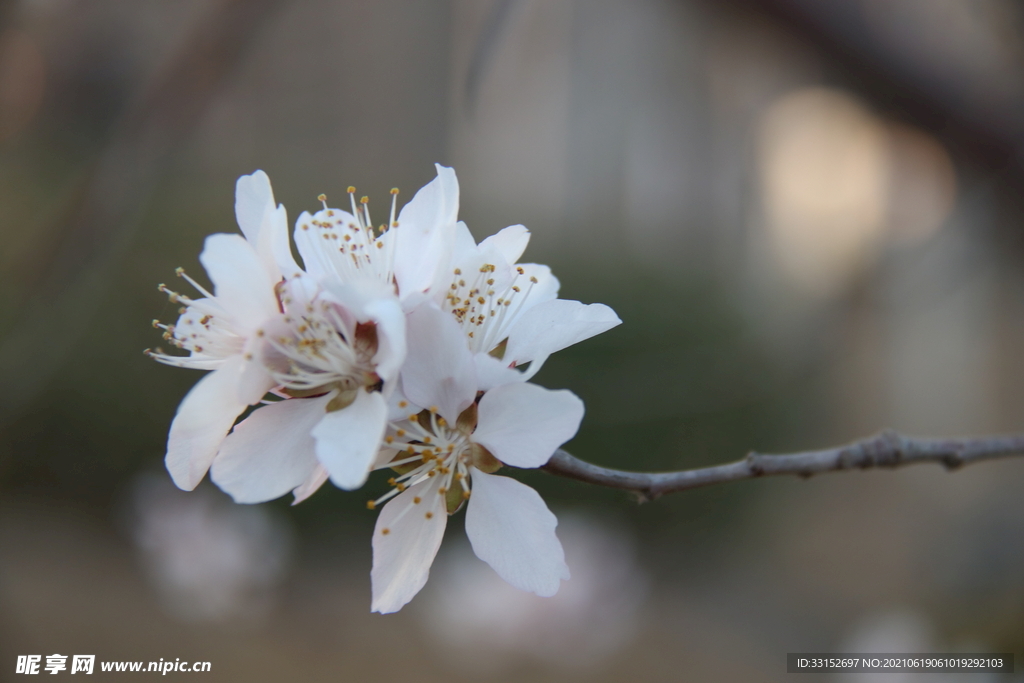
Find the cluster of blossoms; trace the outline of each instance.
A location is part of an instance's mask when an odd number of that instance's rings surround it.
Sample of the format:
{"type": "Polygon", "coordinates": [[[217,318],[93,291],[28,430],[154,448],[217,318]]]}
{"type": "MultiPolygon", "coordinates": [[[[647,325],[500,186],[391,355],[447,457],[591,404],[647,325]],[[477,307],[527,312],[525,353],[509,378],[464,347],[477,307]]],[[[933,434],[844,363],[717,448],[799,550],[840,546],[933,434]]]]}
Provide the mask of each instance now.
{"type": "Polygon", "coordinates": [[[584,413],[583,403],[568,390],[548,390],[529,381],[551,353],[612,328],[621,322],[608,306],[557,299],[558,282],[546,266],[518,263],[530,236],[524,226],[510,226],[477,244],[465,224],[457,220],[459,190],[454,170],[437,165],[437,175],[396,216],[397,190],[393,190],[389,223],[374,228],[366,197],[358,201],[349,187],[350,211],[329,207],[321,194],[322,210],[298,216],[293,238],[303,266],[294,260],[284,207],[275,203],[268,177],[261,171],[237,180],[235,210],[241,233],[209,235],[200,259],[213,285],[212,294],[179,269],[178,273],[199,293],[190,297],[160,286],[181,309],[175,325],[154,322],[169,343],[189,355],[149,351],[161,363],[209,371],[184,398],[170,428],[165,465],[181,489],[193,490],[209,470],[212,481],[240,503],[258,503],[292,493],[297,504],[329,480],[346,491],[360,488],[374,469],[392,469],[389,490],[367,506],[381,509],[373,536],[372,609],[383,613],[398,611],[424,586],[449,516],[466,504],[466,530],[475,553],[512,586],[550,596],[569,575],[555,530],[557,521],[533,488],[495,473],[504,465],[529,469],[544,465],[558,447],[575,435],[584,413]]]}

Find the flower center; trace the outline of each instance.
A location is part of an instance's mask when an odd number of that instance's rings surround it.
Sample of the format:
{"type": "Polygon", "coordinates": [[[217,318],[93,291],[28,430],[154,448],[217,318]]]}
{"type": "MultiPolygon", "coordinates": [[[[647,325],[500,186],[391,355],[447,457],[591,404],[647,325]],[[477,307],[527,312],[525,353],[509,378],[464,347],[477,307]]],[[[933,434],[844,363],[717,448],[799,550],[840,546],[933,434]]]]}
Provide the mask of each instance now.
{"type": "Polygon", "coordinates": [[[282,320],[284,329],[272,333],[261,330],[256,333],[265,337],[269,347],[267,366],[274,380],[289,396],[298,397],[318,395],[338,388],[343,395],[363,387],[374,387],[380,383],[380,377],[376,374],[374,359],[378,347],[376,327],[373,323],[360,324],[347,320],[334,305],[327,301],[317,300],[306,305],[300,315],[288,313],[282,320]]]}
{"type": "MultiPolygon", "coordinates": [[[[462,413],[454,427],[438,414],[436,408],[425,410],[389,424],[383,448],[395,451],[393,459],[384,466],[396,471],[398,475],[388,480],[392,488],[379,498],[368,502],[368,508],[373,509],[411,487],[433,478],[440,478],[436,493],[444,499],[444,508],[449,515],[455,513],[471,495],[471,467],[487,472],[495,471],[502,466],[486,449],[471,440],[471,435],[476,426],[476,403],[462,413]]],[[[401,512],[400,517],[425,502],[423,507],[425,519],[431,519],[438,506],[434,501],[425,501],[417,495],[409,507],[401,512]]],[[[398,406],[405,407],[403,400],[398,406]]]]}
{"type": "Polygon", "coordinates": [[[516,266],[514,272],[511,268],[499,270],[495,265],[484,263],[474,276],[466,276],[460,268],[453,269],[453,278],[442,307],[451,313],[462,328],[474,353],[487,353],[496,348],[507,336],[507,328],[522,309],[523,304],[538,279],[532,275],[527,276],[523,267],[516,266]]]}
{"type": "Polygon", "coordinates": [[[158,348],[154,351],[147,349],[145,354],[158,361],[173,366],[209,369],[204,364],[215,362],[242,351],[246,340],[237,333],[227,315],[217,301],[216,297],[185,273],[184,268],[177,268],[175,272],[195,288],[204,298],[196,299],[180,294],[161,284],[157,289],[167,295],[172,304],[185,304],[178,309],[179,318],[176,324],[166,324],[154,319],[152,327],[163,330],[162,338],[176,348],[190,352],[190,357],[171,355],[158,348]]]}
{"type": "Polygon", "coordinates": [[[355,188],[350,186],[348,190],[352,213],[327,207],[325,195],[321,194],[318,198],[323,204],[323,209],[315,213],[310,220],[299,225],[299,230],[315,232],[315,243],[327,266],[344,282],[368,277],[387,284],[393,284],[394,238],[390,231],[399,225],[396,218],[397,187],[391,190],[392,202],[389,222],[375,230],[369,212],[369,198],[364,196],[356,203],[355,188]]]}

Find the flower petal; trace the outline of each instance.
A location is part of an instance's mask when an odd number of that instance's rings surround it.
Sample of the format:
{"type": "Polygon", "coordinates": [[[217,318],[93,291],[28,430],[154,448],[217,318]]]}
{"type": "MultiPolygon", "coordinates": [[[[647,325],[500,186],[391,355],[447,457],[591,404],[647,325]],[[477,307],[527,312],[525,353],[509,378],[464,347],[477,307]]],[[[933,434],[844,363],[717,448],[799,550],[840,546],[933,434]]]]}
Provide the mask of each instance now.
{"type": "Polygon", "coordinates": [[[189,392],[182,401],[170,428],[165,463],[174,483],[181,489],[193,490],[203,478],[235,420],[245,409],[248,404],[238,399],[238,374],[242,360],[238,355],[225,360],[220,367],[203,377],[189,392]]]}
{"type": "Polygon", "coordinates": [[[277,280],[281,274],[291,278],[298,270],[288,240],[287,214],[284,206],[276,205],[269,177],[261,170],[256,170],[253,174],[240,176],[236,184],[235,215],[239,226],[246,239],[256,250],[273,279],[277,280]]]}
{"type": "Polygon", "coordinates": [[[485,353],[478,353],[473,355],[478,381],[478,390],[486,392],[493,388],[506,384],[526,381],[523,373],[509,367],[505,362],[485,353]]]}
{"type": "Polygon", "coordinates": [[[545,464],[557,448],[575,435],[584,414],[583,402],[569,390],[549,390],[534,384],[516,383],[497,387],[484,394],[479,403],[477,428],[471,439],[486,447],[496,458],[509,465],[525,468],[539,467],[545,464]]]}
{"type": "Polygon", "coordinates": [[[384,506],[378,518],[373,535],[372,602],[371,610],[382,614],[396,612],[416,595],[426,583],[430,568],[442,540],[447,519],[443,496],[437,492],[443,477],[433,477],[411,487],[384,506]]]}
{"type": "Polygon", "coordinates": [[[327,470],[333,483],[343,489],[352,490],[359,488],[365,482],[381,444],[387,422],[387,404],[379,392],[358,391],[354,402],[343,409],[327,413],[311,431],[316,443],[316,454],[319,461],[327,470]]]}
{"type": "Polygon", "coordinates": [[[521,364],[530,361],[543,359],[555,352],[608,330],[622,322],[610,307],[602,304],[583,304],[579,302],[559,299],[537,305],[524,313],[510,328],[504,360],[521,364]]]}
{"type": "Polygon", "coordinates": [[[503,229],[482,241],[479,246],[481,252],[493,247],[503,257],[508,265],[515,264],[522,255],[528,244],[531,235],[525,226],[516,224],[503,229]]]}
{"type": "Polygon", "coordinates": [[[402,298],[412,293],[424,291],[432,285],[439,269],[448,265],[448,260],[456,238],[456,225],[459,202],[459,187],[455,172],[450,168],[436,165],[437,177],[418,191],[411,201],[403,207],[398,218],[399,226],[396,232],[394,263],[394,275],[402,298]]]}
{"type": "Polygon", "coordinates": [[[407,352],[406,331],[406,318],[396,298],[376,300],[367,304],[364,309],[369,318],[376,323],[378,348],[373,360],[377,374],[387,383],[396,380],[407,352]]]}
{"type": "Polygon", "coordinates": [[[469,501],[465,523],[466,531],[475,554],[490,565],[505,581],[518,588],[546,597],[554,595],[559,590],[560,580],[570,577],[561,544],[555,533],[557,520],[534,489],[508,477],[486,474],[475,469],[472,474],[472,495],[469,501]]]}
{"type": "Polygon", "coordinates": [[[458,415],[476,398],[477,382],[473,358],[460,328],[452,317],[429,304],[423,304],[407,315],[407,338],[409,345],[406,362],[402,369],[403,390],[412,403],[427,407],[437,406],[441,415],[452,424],[456,423],[458,415]]]}
{"type": "Polygon", "coordinates": [[[239,333],[247,333],[260,325],[269,317],[279,312],[274,291],[274,284],[253,247],[241,235],[215,234],[207,237],[200,260],[214,285],[217,300],[230,318],[234,330],[239,333]]]}
{"type": "Polygon", "coordinates": [[[256,244],[268,206],[272,209],[274,205],[274,198],[269,178],[263,170],[257,170],[253,174],[240,176],[236,182],[235,209],[236,220],[245,238],[252,244],[256,244]]]}
{"type": "Polygon", "coordinates": [[[234,431],[226,438],[211,468],[211,479],[238,503],[256,503],[275,499],[300,486],[310,478],[316,466],[315,442],[311,434],[312,428],[324,417],[326,406],[334,394],[308,399],[288,399],[260,407],[235,427],[234,431]]]}
{"type": "Polygon", "coordinates": [[[292,505],[296,505],[302,502],[308,498],[320,488],[328,480],[328,474],[326,470],[319,462],[308,479],[292,491],[294,498],[292,505]]]}

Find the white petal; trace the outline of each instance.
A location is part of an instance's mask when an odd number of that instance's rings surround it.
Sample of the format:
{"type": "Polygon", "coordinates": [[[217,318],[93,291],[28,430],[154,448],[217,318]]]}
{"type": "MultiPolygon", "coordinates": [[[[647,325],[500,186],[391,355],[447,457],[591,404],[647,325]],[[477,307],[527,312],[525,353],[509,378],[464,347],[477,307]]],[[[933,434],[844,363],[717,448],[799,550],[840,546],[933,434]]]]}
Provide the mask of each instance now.
{"type": "Polygon", "coordinates": [[[237,222],[245,238],[252,244],[256,245],[268,206],[272,210],[274,205],[274,198],[269,178],[263,170],[257,170],[253,174],[240,176],[236,183],[235,212],[237,222]]]}
{"type": "Polygon", "coordinates": [[[437,492],[443,477],[433,477],[406,490],[386,505],[378,517],[373,536],[372,598],[372,610],[383,614],[397,611],[414,597],[426,583],[430,568],[442,540],[448,516],[444,504],[444,497],[437,492]],[[412,502],[419,497],[420,503],[412,502]]]}
{"type": "Polygon", "coordinates": [[[512,326],[509,332],[504,360],[521,364],[532,360],[545,358],[550,354],[601,333],[622,322],[610,307],[600,304],[586,305],[576,301],[558,299],[538,305],[525,312],[512,326]]]}
{"type": "Polygon", "coordinates": [[[308,479],[292,491],[294,498],[292,505],[296,505],[302,502],[308,498],[320,488],[328,480],[328,474],[326,470],[319,462],[308,479]]]}
{"type": "Polygon", "coordinates": [[[243,360],[239,373],[238,384],[238,399],[248,405],[254,405],[261,400],[268,391],[275,386],[275,381],[265,366],[258,359],[260,355],[259,347],[264,341],[255,336],[248,340],[242,356],[243,360]]]}
{"type": "Polygon", "coordinates": [[[379,392],[358,391],[354,402],[345,408],[327,413],[311,431],[316,441],[316,456],[328,472],[333,483],[343,489],[352,490],[360,487],[365,482],[381,443],[385,431],[387,416],[387,404],[379,392]]]}
{"type": "Polygon", "coordinates": [[[583,402],[569,390],[549,390],[534,384],[517,383],[500,386],[484,394],[478,405],[478,426],[471,439],[486,447],[499,460],[514,467],[531,468],[543,466],[557,448],[575,435],[584,414],[583,402]]]}
{"type": "Polygon", "coordinates": [[[478,353],[473,356],[478,380],[478,391],[488,391],[493,388],[506,384],[526,381],[522,372],[509,368],[507,363],[488,354],[478,353]]]}
{"type": "Polygon", "coordinates": [[[457,179],[452,169],[437,165],[437,178],[419,190],[412,200],[401,211],[398,219],[399,225],[396,231],[394,274],[402,298],[415,292],[423,292],[432,285],[440,269],[447,268],[456,235],[456,225],[459,202],[459,189],[457,179]]]}
{"type": "Polygon", "coordinates": [[[458,416],[475,398],[477,387],[474,361],[461,330],[451,315],[425,303],[407,315],[407,338],[409,346],[405,364],[402,369],[402,382],[405,393],[413,403],[428,407],[437,406],[441,414],[450,424],[455,424],[458,416]]]}
{"type": "Polygon", "coordinates": [[[243,333],[253,330],[278,311],[273,282],[253,247],[240,235],[216,234],[207,237],[200,259],[214,285],[217,300],[229,316],[236,332],[243,333]]]}
{"type": "Polygon", "coordinates": [[[238,400],[237,381],[241,357],[235,356],[226,359],[222,365],[202,378],[189,392],[182,401],[170,429],[165,464],[175,484],[181,489],[193,490],[203,478],[235,420],[245,409],[248,404],[238,400]]]}
{"type": "Polygon", "coordinates": [[[274,499],[288,493],[308,480],[316,468],[315,442],[311,434],[312,429],[324,416],[326,406],[333,394],[309,399],[288,399],[260,407],[235,427],[234,431],[226,438],[211,468],[211,479],[238,503],[256,503],[274,499]]]}
{"type": "MultiPolygon", "coordinates": [[[[452,254],[452,263],[459,263],[464,259],[469,257],[477,249],[477,245],[467,225],[462,221],[457,221],[452,254]]],[[[444,273],[444,275],[450,276],[450,273],[444,273]]]]}
{"type": "Polygon", "coordinates": [[[490,565],[505,581],[518,588],[546,597],[555,595],[562,579],[569,579],[569,570],[565,563],[564,552],[555,532],[557,520],[535,490],[511,478],[486,474],[474,469],[472,473],[472,495],[469,501],[465,521],[466,531],[475,554],[490,565]]]}
{"type": "Polygon", "coordinates": [[[271,204],[266,212],[256,245],[256,250],[275,283],[283,277],[290,278],[300,276],[302,272],[296,262],[292,253],[288,235],[288,225],[286,209],[282,204],[275,208],[271,204]]]}
{"type": "Polygon", "coordinates": [[[514,225],[505,228],[493,235],[483,240],[479,245],[482,250],[493,248],[502,256],[509,265],[515,264],[522,255],[528,244],[531,235],[524,225],[514,225]]]}
{"type": "Polygon", "coordinates": [[[375,369],[378,375],[387,383],[396,380],[407,353],[406,330],[406,319],[400,305],[395,298],[377,300],[367,304],[364,310],[369,318],[376,323],[378,350],[374,357],[375,369]]]}

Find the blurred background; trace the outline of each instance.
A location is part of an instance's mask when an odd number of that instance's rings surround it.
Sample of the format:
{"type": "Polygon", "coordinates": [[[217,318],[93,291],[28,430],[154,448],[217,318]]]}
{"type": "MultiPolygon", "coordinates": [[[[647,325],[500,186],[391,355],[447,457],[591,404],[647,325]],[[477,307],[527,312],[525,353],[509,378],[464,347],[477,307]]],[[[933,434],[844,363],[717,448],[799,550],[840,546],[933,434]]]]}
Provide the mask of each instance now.
{"type": "Polygon", "coordinates": [[[175,489],[161,466],[167,429],[178,403],[200,374],[155,364],[141,353],[161,340],[149,320],[176,316],[157,288],[179,265],[200,276],[197,257],[207,233],[234,231],[234,179],[262,167],[293,218],[354,184],[383,210],[396,184],[407,201],[442,162],[458,170],[464,218],[478,239],[517,222],[533,231],[525,260],[549,263],[562,281],[562,297],[610,304],[625,323],[552,358],[536,381],[580,394],[589,412],[569,451],[595,463],[631,469],[672,469],[728,462],[751,450],[782,452],[837,444],[887,428],[934,436],[1022,430],[1024,414],[1024,6],[1011,0],[481,0],[357,2],[353,0],[8,0],[0,4],[0,680],[9,680],[18,654],[95,654],[98,660],[210,660],[209,681],[350,680],[784,681],[786,652],[1016,652],[1020,670],[1024,623],[1024,460],[995,461],[950,474],[936,467],[735,483],[678,494],[641,506],[627,495],[533,472],[512,473],[539,490],[557,514],[574,578],[550,601],[511,590],[471,554],[456,515],[427,588],[397,616],[370,615],[370,534],[374,520],[364,503],[386,487],[381,478],[357,494],[326,487],[302,505],[237,506],[208,482],[188,495],[175,489]]]}

